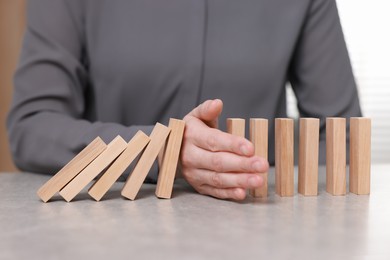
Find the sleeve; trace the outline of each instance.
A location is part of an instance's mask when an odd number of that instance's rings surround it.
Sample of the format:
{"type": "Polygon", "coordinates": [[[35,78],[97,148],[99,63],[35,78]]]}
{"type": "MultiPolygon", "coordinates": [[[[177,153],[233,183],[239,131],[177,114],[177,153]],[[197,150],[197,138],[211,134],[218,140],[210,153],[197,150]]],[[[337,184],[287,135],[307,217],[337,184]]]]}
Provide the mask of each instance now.
{"type": "MultiPolygon", "coordinates": [[[[128,142],[138,130],[142,130],[149,135],[154,126],[126,126],[114,123],[91,122],[83,119],[88,110],[85,100],[88,86],[88,71],[85,63],[86,57],[83,19],[84,1],[50,0],[30,0],[28,5],[27,24],[20,60],[14,79],[14,87],[13,101],[7,121],[7,125],[11,150],[16,166],[24,171],[54,174],[96,137],[100,136],[106,143],[110,142],[115,136],[120,135],[128,142]]],[[[148,176],[150,181],[155,181],[157,177],[156,163],[148,176]]]]}
{"type": "Polygon", "coordinates": [[[357,89],[350,62],[339,18],[336,4],[334,0],[312,0],[307,12],[307,16],[294,52],[289,72],[289,79],[295,94],[297,98],[298,108],[301,117],[313,117],[320,118],[320,163],[325,163],[326,152],[325,151],[325,140],[326,132],[325,125],[326,117],[342,117],[347,118],[347,148],[349,141],[349,122],[348,118],[352,116],[361,116],[361,111],[359,102],[357,89]]]}

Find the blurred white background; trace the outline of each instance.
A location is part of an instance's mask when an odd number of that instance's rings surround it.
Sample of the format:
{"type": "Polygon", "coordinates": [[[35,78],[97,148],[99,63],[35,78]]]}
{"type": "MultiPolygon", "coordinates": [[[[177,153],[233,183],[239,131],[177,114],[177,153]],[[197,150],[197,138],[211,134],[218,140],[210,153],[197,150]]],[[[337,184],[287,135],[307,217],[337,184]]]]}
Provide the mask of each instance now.
{"type": "MultiPolygon", "coordinates": [[[[357,83],[362,108],[364,116],[372,118],[372,163],[390,163],[390,13],[390,0],[337,0],[340,17],[354,72],[357,83]]],[[[296,101],[291,89],[289,87],[288,92],[288,113],[290,117],[298,117],[296,105],[296,101]]]]}

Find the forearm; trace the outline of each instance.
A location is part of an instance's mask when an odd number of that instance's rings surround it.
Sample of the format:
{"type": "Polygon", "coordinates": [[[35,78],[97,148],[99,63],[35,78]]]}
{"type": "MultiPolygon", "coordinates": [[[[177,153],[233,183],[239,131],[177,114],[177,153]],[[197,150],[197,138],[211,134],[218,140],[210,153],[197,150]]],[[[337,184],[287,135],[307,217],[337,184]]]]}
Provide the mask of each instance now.
{"type": "MultiPolygon", "coordinates": [[[[91,122],[79,119],[75,119],[67,115],[51,112],[40,112],[16,121],[11,120],[8,127],[10,144],[15,163],[21,170],[35,172],[50,174],[54,174],[96,137],[100,136],[107,144],[118,135],[122,136],[128,142],[138,130],[143,130],[146,134],[150,134],[153,126],[131,126],[129,127],[114,123],[91,122]]],[[[148,181],[155,181],[157,178],[157,166],[155,165],[149,174],[148,181]]]]}

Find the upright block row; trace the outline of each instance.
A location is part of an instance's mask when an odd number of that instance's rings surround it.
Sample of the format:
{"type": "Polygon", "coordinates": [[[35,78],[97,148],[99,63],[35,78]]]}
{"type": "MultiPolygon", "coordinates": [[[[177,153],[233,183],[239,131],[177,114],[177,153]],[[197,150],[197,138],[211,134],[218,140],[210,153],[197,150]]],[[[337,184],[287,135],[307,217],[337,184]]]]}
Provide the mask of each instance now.
{"type": "MultiPolygon", "coordinates": [[[[371,122],[370,118],[352,117],[350,121],[350,174],[349,191],[356,194],[370,194],[371,142],[371,122]]],[[[316,118],[300,118],[299,125],[298,193],[307,196],[316,196],[318,192],[318,167],[319,145],[319,133],[320,121],[316,118]]],[[[346,118],[326,118],[326,191],[333,195],[346,195],[346,118]]],[[[294,192],[294,119],[278,118],[275,121],[275,193],[281,196],[293,196],[294,192]]],[[[251,118],[250,123],[250,139],[254,145],[256,155],[267,159],[268,141],[268,120],[251,118]]],[[[245,137],[245,119],[229,118],[227,122],[227,132],[245,137]]],[[[266,185],[256,190],[251,190],[250,194],[255,197],[267,197],[267,187],[268,173],[262,174],[266,185]]]]}

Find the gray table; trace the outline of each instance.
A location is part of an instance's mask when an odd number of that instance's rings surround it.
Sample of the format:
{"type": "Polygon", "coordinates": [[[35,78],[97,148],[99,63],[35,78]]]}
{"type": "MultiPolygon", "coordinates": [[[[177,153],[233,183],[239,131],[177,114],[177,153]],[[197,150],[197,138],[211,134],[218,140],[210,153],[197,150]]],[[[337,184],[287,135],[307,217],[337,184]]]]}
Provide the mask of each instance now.
{"type": "MultiPolygon", "coordinates": [[[[84,192],[78,195],[74,202],[67,203],[59,197],[48,203],[41,202],[35,194],[38,188],[50,177],[27,173],[17,174],[0,173],[0,259],[182,259],[374,259],[390,259],[390,165],[372,165],[372,193],[368,196],[359,196],[349,193],[345,196],[334,197],[325,192],[325,179],[324,168],[320,169],[319,197],[304,197],[296,193],[294,197],[284,198],[275,195],[273,183],[271,185],[268,199],[254,199],[250,197],[240,203],[215,199],[197,194],[183,182],[175,183],[174,198],[170,200],[161,200],[154,197],[154,185],[143,185],[137,200],[133,201],[126,200],[120,197],[120,189],[123,183],[117,183],[110,191],[106,199],[100,202],[95,202],[84,192]]],[[[273,180],[272,170],[269,181],[273,180]]]]}

